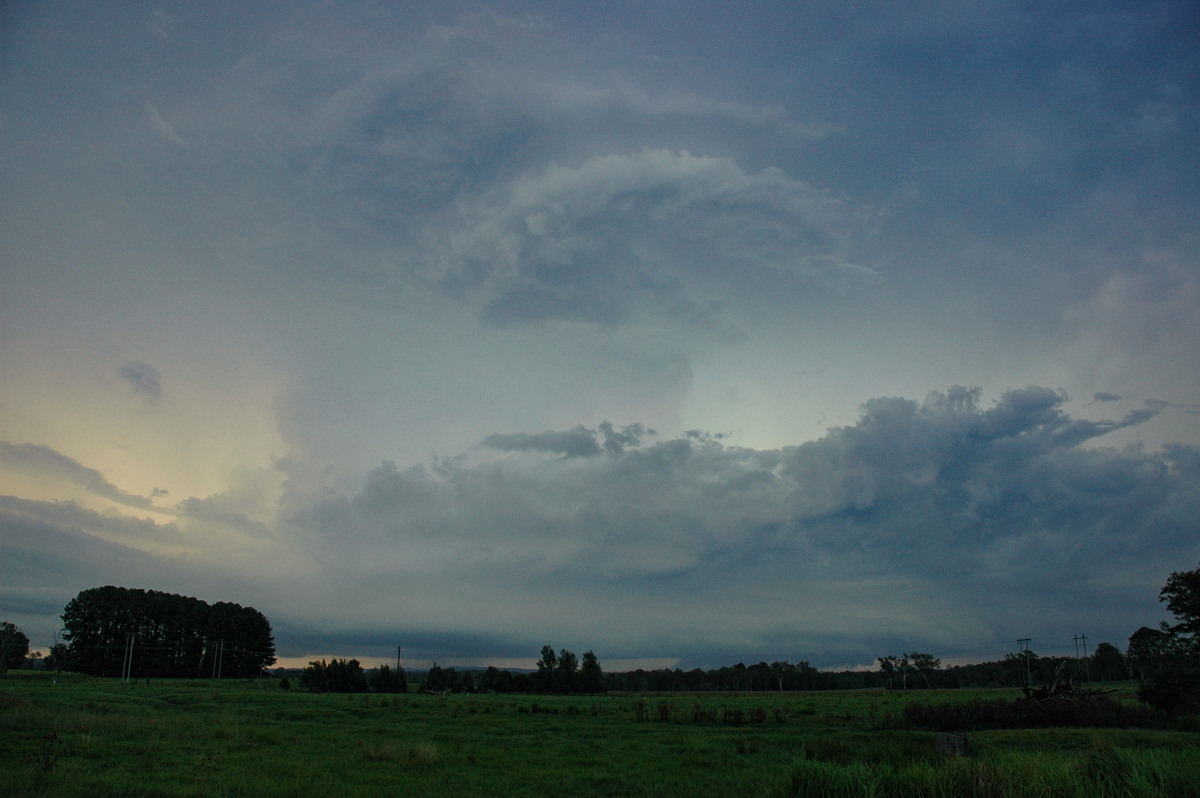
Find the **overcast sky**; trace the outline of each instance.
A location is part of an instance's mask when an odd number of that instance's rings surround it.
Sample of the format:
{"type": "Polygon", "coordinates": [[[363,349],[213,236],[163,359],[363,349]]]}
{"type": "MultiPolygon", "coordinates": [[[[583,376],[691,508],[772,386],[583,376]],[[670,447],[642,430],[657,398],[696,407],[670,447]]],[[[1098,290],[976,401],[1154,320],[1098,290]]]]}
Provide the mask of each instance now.
{"type": "Polygon", "coordinates": [[[1200,564],[1200,10],[1186,2],[555,2],[72,2],[6,3],[0,25],[0,615],[48,646],[64,604],[82,589],[114,583],[254,606],[270,618],[285,663],[323,655],[387,661],[402,644],[406,664],[532,665],[542,645],[596,651],[603,665],[662,664],[706,667],[787,659],[838,668],[917,648],[951,659],[997,659],[1027,636],[1038,653],[1071,653],[1073,635],[1124,646],[1133,630],[1166,618],[1156,595],[1170,573],[1200,564]]]}

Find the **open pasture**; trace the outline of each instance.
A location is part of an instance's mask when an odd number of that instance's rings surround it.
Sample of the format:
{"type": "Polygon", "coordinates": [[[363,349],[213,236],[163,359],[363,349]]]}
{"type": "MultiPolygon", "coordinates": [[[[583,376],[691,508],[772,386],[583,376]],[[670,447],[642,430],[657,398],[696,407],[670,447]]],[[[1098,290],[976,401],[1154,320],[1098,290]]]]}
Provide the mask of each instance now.
{"type": "Polygon", "coordinates": [[[123,682],[70,675],[20,672],[0,677],[0,794],[28,796],[326,796],[401,795],[428,796],[807,796],[1043,795],[1200,796],[1200,739],[1188,732],[1142,729],[1053,729],[973,732],[970,756],[951,758],[934,750],[934,733],[901,728],[900,711],[911,700],[944,702],[1011,695],[1012,691],[958,691],[604,695],[596,696],[315,694],[281,689],[277,680],[123,682]]]}

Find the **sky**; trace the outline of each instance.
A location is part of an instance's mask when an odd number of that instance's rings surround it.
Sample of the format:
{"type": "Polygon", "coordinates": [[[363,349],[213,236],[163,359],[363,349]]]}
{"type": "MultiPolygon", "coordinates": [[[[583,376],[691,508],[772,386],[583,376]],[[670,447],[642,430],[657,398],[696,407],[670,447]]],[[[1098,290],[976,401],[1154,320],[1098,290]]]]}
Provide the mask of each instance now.
{"type": "Polygon", "coordinates": [[[408,664],[532,666],[543,645],[597,653],[603,667],[705,667],[782,660],[830,668],[871,666],[876,657],[919,649],[953,662],[998,659],[1027,637],[1038,653],[1071,653],[1076,635],[1123,646],[1136,629],[1168,618],[1157,595],[1169,574],[1200,562],[1200,7],[1183,2],[605,2],[37,2],[0,8],[0,613],[43,649],[54,641],[64,604],[82,590],[113,583],[253,606],[270,618],[283,664],[333,656],[408,664]]]}

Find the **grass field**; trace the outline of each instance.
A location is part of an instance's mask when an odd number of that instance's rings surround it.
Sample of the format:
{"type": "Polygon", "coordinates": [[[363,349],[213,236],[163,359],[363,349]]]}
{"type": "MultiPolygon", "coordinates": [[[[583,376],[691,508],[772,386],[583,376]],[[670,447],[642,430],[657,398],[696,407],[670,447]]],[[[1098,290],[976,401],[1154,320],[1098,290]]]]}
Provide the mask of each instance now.
{"type": "Polygon", "coordinates": [[[1116,729],[1057,729],[977,732],[970,735],[971,755],[952,758],[935,751],[933,733],[899,728],[899,713],[907,700],[950,701],[1011,695],[1013,691],[947,691],[557,696],[453,695],[448,697],[315,694],[281,690],[277,682],[146,681],[130,683],[62,674],[11,672],[0,679],[0,794],[18,796],[975,796],[1200,796],[1200,740],[1196,734],[1177,731],[1116,729]]]}

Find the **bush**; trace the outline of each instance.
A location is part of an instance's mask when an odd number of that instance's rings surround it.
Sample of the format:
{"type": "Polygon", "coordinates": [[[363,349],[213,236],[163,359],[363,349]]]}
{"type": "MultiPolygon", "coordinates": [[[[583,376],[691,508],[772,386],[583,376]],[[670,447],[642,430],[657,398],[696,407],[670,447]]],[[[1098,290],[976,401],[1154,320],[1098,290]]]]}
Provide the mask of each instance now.
{"type": "Polygon", "coordinates": [[[1107,698],[1095,698],[1084,701],[1018,699],[1010,701],[1001,699],[929,704],[914,702],[905,706],[902,713],[905,723],[911,727],[944,732],[996,729],[1062,727],[1154,727],[1163,725],[1162,716],[1152,710],[1120,703],[1107,698]]]}

